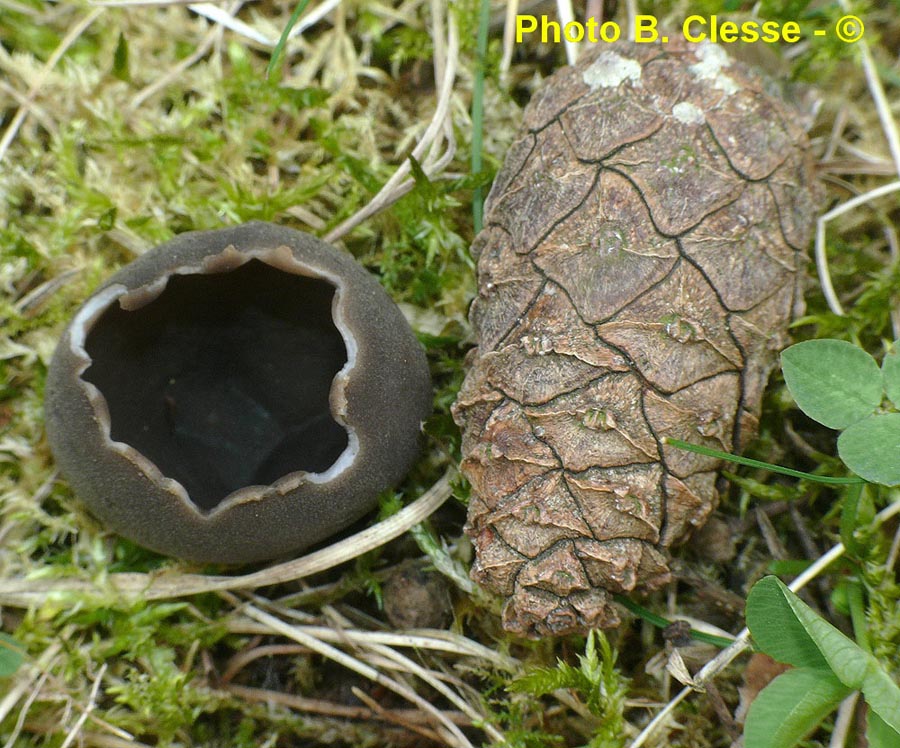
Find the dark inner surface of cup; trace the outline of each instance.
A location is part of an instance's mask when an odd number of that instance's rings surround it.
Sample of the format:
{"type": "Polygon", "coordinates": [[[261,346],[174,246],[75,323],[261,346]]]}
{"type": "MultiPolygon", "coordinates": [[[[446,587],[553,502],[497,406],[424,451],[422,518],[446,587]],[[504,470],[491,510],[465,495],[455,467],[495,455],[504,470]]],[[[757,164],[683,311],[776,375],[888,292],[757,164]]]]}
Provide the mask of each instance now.
{"type": "Polygon", "coordinates": [[[106,399],[110,411],[112,439],[132,446],[155,464],[164,475],[181,483],[196,506],[211,511],[231,492],[250,485],[266,485],[293,471],[324,472],[336,461],[348,444],[348,431],[334,420],[329,407],[329,393],[333,378],[347,362],[347,349],[331,313],[336,288],[328,281],[289,273],[254,259],[227,273],[172,275],[160,297],[133,311],[124,311],[117,302],[99,318],[88,333],[85,346],[92,363],[81,377],[96,386],[106,399]]]}

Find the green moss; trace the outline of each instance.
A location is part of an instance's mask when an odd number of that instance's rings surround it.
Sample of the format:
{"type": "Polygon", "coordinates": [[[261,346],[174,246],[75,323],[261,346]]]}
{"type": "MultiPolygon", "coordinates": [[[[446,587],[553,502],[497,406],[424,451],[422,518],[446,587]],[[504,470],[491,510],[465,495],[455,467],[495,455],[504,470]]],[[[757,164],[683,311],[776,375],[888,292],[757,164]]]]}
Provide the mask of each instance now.
{"type": "MultiPolygon", "coordinates": [[[[30,612],[4,606],[3,628],[26,646],[29,663],[55,651],[25,716],[16,746],[59,745],[89,700],[94,679],[106,665],[93,713],[99,722],[127,730],[142,742],[160,745],[291,745],[296,744],[391,745],[400,739],[382,723],[341,720],[248,701],[221,688],[217,679],[239,651],[262,645],[248,634],[228,633],[244,599],[207,595],[129,604],[108,584],[112,573],[175,575],[198,570],[151,553],[117,537],[86,514],[53,463],[43,433],[42,398],[47,364],[64,323],[94,288],[141,252],[181,232],[263,219],[324,235],[369,202],[411,152],[435,109],[430,4],[343,3],[339,12],[300,35],[270,81],[264,73],[270,56],[229,31],[196,62],[176,72],[151,96],[145,91],[196,52],[211,26],[185,7],[105,9],[38,87],[35,105],[6,152],[0,170],[0,571],[4,578],[91,580],[94,591],[51,594],[30,612]]],[[[463,359],[472,339],[465,314],[475,290],[470,203],[476,186],[487,187],[519,125],[519,105],[563,55],[561,50],[531,43],[516,50],[506,90],[500,87],[501,32],[492,25],[485,64],[484,173],[470,176],[470,109],[479,0],[454,4],[460,39],[459,75],[451,105],[457,151],[444,176],[428,178],[414,163],[415,188],[389,209],[366,220],[340,241],[377,276],[409,316],[428,352],[435,386],[435,411],[425,424],[426,453],[396,496],[416,497],[459,458],[459,433],[449,412],[463,378],[463,359]]],[[[890,314],[900,293],[900,278],[883,230],[897,220],[888,200],[829,226],[829,255],[834,282],[849,311],[845,318],[830,313],[815,287],[807,295],[808,315],[795,334],[856,339],[873,353],[894,336],[890,314]]],[[[452,672],[467,683],[462,690],[513,746],[613,745],[619,737],[550,695],[537,699],[505,690],[511,676],[472,658],[419,653],[436,671],[452,672]]],[[[827,140],[837,111],[852,101],[847,142],[886,161],[883,137],[851,47],[827,42],[805,46],[785,74],[816,82],[824,105],[815,138],[827,140]]],[[[42,66],[89,7],[20,0],[0,7],[3,79],[24,97],[42,66]]],[[[295,617],[319,616],[327,604],[363,625],[376,626],[354,607],[366,589],[374,591],[393,553],[416,553],[411,542],[311,580],[312,590],[276,587],[253,590],[263,601],[301,601],[295,617]]],[[[802,421],[777,385],[770,390],[754,455],[804,469],[835,473],[833,443],[802,421]],[[822,453],[799,450],[787,427],[822,453]]],[[[523,643],[500,632],[498,600],[457,591],[455,627],[533,671],[575,661],[580,639],[523,643]]],[[[832,493],[814,486],[775,483],[759,472],[742,471],[723,509],[734,515],[767,499],[800,502],[820,548],[831,544],[840,522],[832,493]]],[[[460,529],[469,486],[456,477],[453,500],[417,532],[421,546],[459,573],[470,549],[460,529]]],[[[898,644],[897,588],[877,566],[881,555],[864,560],[871,643],[878,657],[889,657],[898,644]]],[[[602,676],[613,686],[632,678],[634,692],[656,702],[663,694],[660,681],[643,673],[643,662],[665,646],[637,626],[621,630],[619,670],[602,676]]],[[[269,658],[286,682],[249,667],[238,676],[243,685],[287,691],[296,684],[311,697],[338,698],[323,691],[323,659],[306,654],[269,658]]],[[[898,80],[889,43],[900,35],[900,22],[876,7],[861,12],[891,101],[896,105],[898,80]]],[[[672,745],[726,745],[711,711],[690,700],[675,717],[685,728],[672,745]]],[[[771,559],[751,526],[734,567],[714,578],[739,584],[771,559]]],[[[759,9],[762,16],[830,25],[841,8],[800,3],[759,9]]],[[[276,36],[291,10],[261,3],[241,10],[239,18],[276,36]]],[[[720,6],[700,0],[640,8],[679,21],[688,12],[721,12],[720,6]]],[[[832,202],[883,183],[869,174],[840,173],[832,202]]],[[[698,617],[720,615],[682,590],[678,602],[698,617]]],[[[773,519],[793,556],[803,555],[791,523],[773,519]]],[[[636,724],[647,715],[615,707],[606,725],[636,724]]],[[[0,90],[0,120],[7,128],[20,102],[0,90]]],[[[25,697],[0,723],[0,738],[13,734],[25,697]]],[[[751,2],[728,6],[741,19],[751,13],[751,2]]],[[[444,709],[432,691],[416,681],[416,688],[444,709]]],[[[568,695],[590,702],[590,687],[568,695]]],[[[669,166],[681,169],[692,155],[687,152],[669,166]]],[[[651,597],[646,606],[661,610],[665,601],[651,597]]],[[[882,531],[872,547],[890,547],[882,531]]],[[[9,681],[27,677],[27,663],[9,681]]],[[[247,571],[211,568],[211,574],[247,571]]]]}

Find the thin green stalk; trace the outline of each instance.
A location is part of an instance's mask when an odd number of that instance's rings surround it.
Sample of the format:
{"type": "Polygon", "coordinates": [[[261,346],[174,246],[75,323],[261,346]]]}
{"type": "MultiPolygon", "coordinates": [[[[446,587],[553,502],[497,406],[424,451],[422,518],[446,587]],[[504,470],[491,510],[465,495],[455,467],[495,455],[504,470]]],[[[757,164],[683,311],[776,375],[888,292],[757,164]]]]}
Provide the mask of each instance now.
{"type": "MultiPolygon", "coordinates": [[[[665,618],[654,613],[624,596],[620,595],[615,595],[615,600],[637,616],[659,628],[666,628],[673,623],[665,618]]],[[[712,644],[712,645],[724,648],[733,644],[734,640],[698,631],[692,628],[691,631],[691,637],[697,640],[712,644]]]]}
{"type": "MultiPolygon", "coordinates": [[[[490,12],[490,0],[481,0],[476,50],[476,60],[472,107],[472,145],[471,166],[473,174],[478,174],[482,169],[483,127],[483,104],[485,69],[485,63],[490,12]]],[[[481,230],[483,223],[483,189],[480,185],[474,189],[473,200],[473,225],[476,233],[481,230]]]]}
{"type": "Polygon", "coordinates": [[[272,75],[279,62],[287,42],[290,33],[309,3],[309,0],[300,0],[282,33],[274,49],[267,68],[266,73],[267,79],[271,80],[272,75]]]}
{"type": "Polygon", "coordinates": [[[854,534],[858,524],[859,505],[862,493],[862,486],[854,486],[848,489],[842,508],[840,523],[840,533],[841,539],[850,556],[858,558],[863,551],[854,534]]]}
{"type": "Polygon", "coordinates": [[[871,647],[869,643],[863,586],[858,579],[847,580],[846,588],[847,592],[847,601],[856,641],[859,646],[867,652],[871,654],[871,647]]]}
{"type": "Polygon", "coordinates": [[[780,466],[749,458],[739,456],[672,438],[666,437],[663,443],[685,450],[751,467],[766,469],[780,474],[821,483],[835,485],[852,485],[866,483],[864,479],[857,477],[839,477],[821,476],[780,466]]]}

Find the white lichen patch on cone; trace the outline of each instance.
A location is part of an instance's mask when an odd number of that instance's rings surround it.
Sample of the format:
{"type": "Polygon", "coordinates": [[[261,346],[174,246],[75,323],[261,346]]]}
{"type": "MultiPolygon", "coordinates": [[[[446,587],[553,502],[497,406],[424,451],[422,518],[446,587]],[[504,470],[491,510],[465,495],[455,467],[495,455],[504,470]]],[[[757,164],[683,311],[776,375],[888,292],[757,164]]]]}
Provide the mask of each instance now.
{"type": "Polygon", "coordinates": [[[698,80],[710,81],[714,88],[723,91],[727,96],[735,93],[740,89],[734,80],[722,72],[724,68],[730,67],[731,61],[726,52],[716,45],[704,42],[697,46],[696,55],[700,60],[689,67],[690,73],[698,80]]]}
{"type": "Polygon", "coordinates": [[[636,85],[641,85],[641,66],[639,62],[633,59],[622,56],[612,51],[605,51],[582,73],[583,82],[594,91],[600,88],[610,88],[619,86],[622,82],[629,80],[636,85]]]}
{"type": "Polygon", "coordinates": [[[672,115],[679,121],[685,124],[702,124],[705,120],[705,116],[702,110],[690,102],[681,102],[672,107],[672,115]]]}

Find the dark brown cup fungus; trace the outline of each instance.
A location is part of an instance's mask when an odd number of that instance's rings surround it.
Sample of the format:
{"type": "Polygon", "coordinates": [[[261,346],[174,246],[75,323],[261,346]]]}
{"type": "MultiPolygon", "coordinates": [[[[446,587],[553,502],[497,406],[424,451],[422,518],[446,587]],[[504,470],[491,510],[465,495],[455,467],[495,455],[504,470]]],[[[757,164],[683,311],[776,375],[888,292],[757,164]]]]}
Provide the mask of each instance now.
{"type": "Polygon", "coordinates": [[[296,552],[339,531],[372,509],[379,493],[400,481],[418,453],[421,423],[431,409],[430,379],[424,352],[399,310],[373,277],[352,258],[310,235],[264,223],[252,223],[231,229],[184,234],[146,254],[117,273],[82,306],[65,331],[50,366],[46,395],[47,434],[55,457],[79,497],[100,518],[121,534],[160,553],[203,562],[253,562],[296,552]]]}

